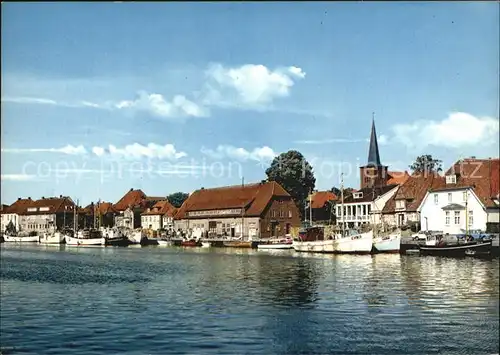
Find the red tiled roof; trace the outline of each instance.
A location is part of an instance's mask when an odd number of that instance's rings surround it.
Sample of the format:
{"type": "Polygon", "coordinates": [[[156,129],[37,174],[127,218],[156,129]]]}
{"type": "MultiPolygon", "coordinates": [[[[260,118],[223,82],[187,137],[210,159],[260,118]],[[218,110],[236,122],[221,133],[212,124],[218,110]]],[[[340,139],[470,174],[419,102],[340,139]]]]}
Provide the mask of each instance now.
{"type": "Polygon", "coordinates": [[[111,202],[103,202],[105,201],[93,204],[90,204],[83,209],[83,212],[87,214],[91,214],[93,213],[97,215],[97,214],[104,215],[110,213],[117,213],[118,211],[116,210],[111,202]],[[94,211],[91,210],[94,209],[94,211]]]}
{"type": "Polygon", "coordinates": [[[16,213],[26,215],[33,215],[48,214],[61,213],[65,211],[72,211],[75,205],[73,201],[68,197],[62,196],[60,197],[55,197],[43,198],[36,200],[31,200],[31,202],[27,202],[22,204],[16,209],[16,213]],[[36,208],[37,210],[28,212],[28,208],[36,208]],[[46,210],[40,210],[40,208],[49,208],[46,210]]]}
{"type": "Polygon", "coordinates": [[[186,218],[187,212],[192,211],[210,210],[233,209],[246,208],[244,216],[260,216],[264,211],[273,197],[278,196],[290,198],[290,195],[278,183],[271,181],[241,186],[241,185],[208,189],[202,189],[194,191],[182,205],[175,216],[176,220],[186,218]]]}
{"type": "Polygon", "coordinates": [[[22,212],[26,206],[34,202],[30,198],[26,199],[18,198],[14,203],[4,209],[1,213],[6,214],[10,213],[14,213],[19,214],[20,210],[22,212]]]}
{"type": "Polygon", "coordinates": [[[500,193],[500,158],[488,159],[483,159],[469,158],[467,159],[459,160],[444,174],[446,175],[457,174],[457,180],[456,184],[447,184],[440,189],[433,189],[435,191],[465,187],[472,187],[476,195],[486,207],[497,207],[492,198],[496,198],[500,193]]]}
{"type": "Polygon", "coordinates": [[[375,199],[387,193],[399,185],[386,185],[372,188],[368,187],[358,190],[351,195],[345,197],[344,202],[345,204],[356,203],[363,203],[375,201],[375,199]],[[363,194],[361,198],[354,198],[354,193],[361,193],[363,194]]]}
{"type": "Polygon", "coordinates": [[[176,208],[172,205],[170,203],[168,200],[157,201],[151,208],[150,211],[142,213],[142,215],[166,215],[170,217],[174,216],[176,212],[176,208]]]}
{"type": "Polygon", "coordinates": [[[311,207],[313,209],[323,208],[328,201],[332,201],[337,200],[337,197],[333,192],[329,191],[319,191],[314,193],[313,192],[311,199],[312,200],[311,207]]]}
{"type": "Polygon", "coordinates": [[[400,187],[394,196],[389,199],[383,208],[382,213],[394,213],[395,211],[396,200],[405,200],[406,202],[405,211],[410,212],[417,210],[426,194],[431,189],[435,189],[444,186],[444,177],[433,173],[423,175],[417,174],[410,176],[400,187]]]}
{"type": "Polygon", "coordinates": [[[407,171],[402,172],[398,171],[389,171],[388,174],[388,180],[387,185],[391,185],[396,184],[401,185],[405,183],[408,179],[410,176],[407,171]]]}
{"type": "Polygon", "coordinates": [[[130,189],[113,207],[118,211],[123,211],[127,209],[128,207],[132,207],[140,204],[145,200],[147,196],[146,195],[143,191],[139,189],[135,190],[134,189],[130,189]]]}

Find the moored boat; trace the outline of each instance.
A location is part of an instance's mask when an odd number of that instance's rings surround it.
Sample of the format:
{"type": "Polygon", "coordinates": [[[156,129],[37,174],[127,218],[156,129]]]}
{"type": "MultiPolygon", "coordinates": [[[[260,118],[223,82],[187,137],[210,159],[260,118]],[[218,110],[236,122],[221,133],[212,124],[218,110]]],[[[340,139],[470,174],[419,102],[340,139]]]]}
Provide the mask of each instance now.
{"type": "Polygon", "coordinates": [[[257,248],[260,249],[292,249],[293,247],[293,240],[290,238],[284,238],[280,239],[271,239],[267,241],[258,244],[257,248]]]}
{"type": "Polygon", "coordinates": [[[300,230],[298,238],[294,239],[292,243],[292,248],[296,251],[301,252],[324,253],[331,253],[335,252],[337,244],[332,238],[328,239],[325,239],[324,234],[324,228],[321,227],[303,226],[304,227],[300,230]]]}
{"type": "Polygon", "coordinates": [[[37,235],[24,235],[18,234],[14,235],[4,234],[4,242],[10,242],[21,243],[28,242],[35,243],[39,242],[39,236],[37,235]]]}
{"type": "Polygon", "coordinates": [[[181,242],[181,246],[188,247],[196,247],[201,246],[201,244],[198,240],[194,239],[191,239],[187,240],[182,240],[181,242]]]}
{"type": "Polygon", "coordinates": [[[106,241],[105,237],[103,237],[101,232],[96,230],[92,230],[88,231],[79,231],[74,235],[66,235],[66,244],[70,246],[96,246],[105,245],[106,241]]]}
{"type": "Polygon", "coordinates": [[[373,239],[373,247],[377,253],[399,253],[400,249],[401,239],[401,235],[398,231],[398,233],[391,234],[386,236],[380,236],[373,239]]]}
{"type": "Polygon", "coordinates": [[[371,253],[372,248],[373,244],[373,230],[364,233],[360,233],[352,231],[348,234],[344,236],[341,236],[335,240],[337,243],[335,253],[339,253],[342,254],[346,253],[359,254],[367,254],[371,253]]]}
{"type": "Polygon", "coordinates": [[[39,243],[44,244],[64,244],[66,241],[66,234],[62,232],[58,231],[54,231],[50,232],[46,232],[39,236],[39,243]]]}
{"type": "Polygon", "coordinates": [[[158,245],[163,246],[169,246],[173,245],[173,241],[169,240],[162,239],[158,239],[158,241],[157,239],[158,245]]]}
{"type": "Polygon", "coordinates": [[[202,242],[202,247],[207,248],[212,246],[211,242],[205,241],[202,242]]]}
{"type": "Polygon", "coordinates": [[[439,256],[469,256],[490,255],[492,247],[492,241],[490,240],[488,241],[476,241],[461,243],[453,244],[439,243],[433,246],[423,245],[419,246],[420,251],[420,255],[439,256]]]}

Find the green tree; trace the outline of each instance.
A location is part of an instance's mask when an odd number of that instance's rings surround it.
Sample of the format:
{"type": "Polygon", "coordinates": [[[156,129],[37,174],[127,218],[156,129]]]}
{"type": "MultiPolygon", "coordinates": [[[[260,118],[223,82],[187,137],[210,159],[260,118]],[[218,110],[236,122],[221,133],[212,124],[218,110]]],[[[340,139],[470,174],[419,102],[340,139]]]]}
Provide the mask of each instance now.
{"type": "Polygon", "coordinates": [[[269,181],[275,181],[281,185],[292,197],[295,201],[302,216],[309,192],[314,190],[316,180],[311,166],[300,152],[293,150],[281,154],[277,157],[275,157],[270,166],[266,171],[269,181]]]}
{"type": "Polygon", "coordinates": [[[409,166],[413,173],[413,174],[420,173],[433,173],[442,171],[442,161],[434,158],[430,155],[422,155],[417,157],[413,164],[409,166]]]}
{"type": "Polygon", "coordinates": [[[183,203],[189,196],[189,194],[188,193],[180,192],[175,192],[166,197],[168,198],[167,199],[174,207],[179,208],[183,203]]]}
{"type": "Polygon", "coordinates": [[[336,187],[332,187],[330,191],[334,194],[336,195],[334,196],[340,197],[341,195],[341,191],[340,189],[336,187]]]}

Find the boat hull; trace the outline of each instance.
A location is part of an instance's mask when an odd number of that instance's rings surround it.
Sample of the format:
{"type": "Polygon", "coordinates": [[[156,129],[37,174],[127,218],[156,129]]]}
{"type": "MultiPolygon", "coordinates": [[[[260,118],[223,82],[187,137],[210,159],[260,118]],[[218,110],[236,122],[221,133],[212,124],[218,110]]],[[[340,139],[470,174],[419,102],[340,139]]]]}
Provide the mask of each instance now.
{"type": "Polygon", "coordinates": [[[173,245],[173,242],[172,241],[164,240],[157,240],[159,246],[169,246],[173,245]]]}
{"type": "Polygon", "coordinates": [[[4,241],[7,242],[23,243],[28,242],[35,243],[39,242],[39,236],[28,236],[24,237],[14,236],[4,235],[4,241]]]}
{"type": "Polygon", "coordinates": [[[189,240],[187,241],[183,241],[181,242],[181,246],[186,247],[197,247],[201,245],[200,243],[194,240],[189,240]]]}
{"type": "Polygon", "coordinates": [[[64,234],[56,232],[53,235],[47,234],[40,236],[39,241],[40,244],[64,244],[66,240],[66,236],[64,234]]]}
{"type": "Polygon", "coordinates": [[[292,244],[292,248],[296,251],[301,252],[324,253],[335,253],[337,250],[337,242],[334,240],[326,240],[304,241],[298,241],[294,240],[292,244]]]}
{"type": "Polygon", "coordinates": [[[428,246],[420,246],[420,255],[437,256],[454,256],[481,255],[490,255],[492,247],[492,242],[490,241],[488,242],[477,242],[464,244],[460,245],[428,246]]]}
{"type": "Polygon", "coordinates": [[[116,237],[112,238],[105,238],[105,245],[108,246],[127,246],[131,244],[130,240],[126,237],[116,237]]]}
{"type": "Polygon", "coordinates": [[[207,248],[211,247],[211,242],[202,242],[202,247],[207,248]]]}
{"type": "Polygon", "coordinates": [[[287,249],[293,249],[293,247],[292,243],[268,243],[270,244],[265,243],[264,244],[260,244],[256,247],[259,249],[266,250],[287,249]]]}
{"type": "Polygon", "coordinates": [[[224,247],[243,248],[252,248],[253,243],[249,241],[227,241],[223,242],[223,244],[224,247]]]}
{"type": "Polygon", "coordinates": [[[370,232],[348,236],[336,240],[337,244],[337,248],[336,252],[340,254],[370,254],[372,250],[373,244],[373,231],[368,231],[370,232]]]}
{"type": "Polygon", "coordinates": [[[78,238],[67,236],[66,239],[66,244],[70,246],[96,246],[105,245],[106,241],[104,237],[98,238],[78,238]]]}
{"type": "Polygon", "coordinates": [[[396,235],[398,236],[389,236],[389,238],[375,238],[373,242],[373,246],[376,252],[379,253],[399,253],[400,251],[401,238],[400,235],[396,235]]]}

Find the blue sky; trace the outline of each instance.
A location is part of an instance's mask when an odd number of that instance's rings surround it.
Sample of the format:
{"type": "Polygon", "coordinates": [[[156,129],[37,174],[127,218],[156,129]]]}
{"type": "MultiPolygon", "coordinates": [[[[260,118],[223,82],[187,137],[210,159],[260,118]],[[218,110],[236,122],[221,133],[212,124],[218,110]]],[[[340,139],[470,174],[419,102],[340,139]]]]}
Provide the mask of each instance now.
{"type": "Polygon", "coordinates": [[[498,122],[499,3],[464,2],[358,3],[321,2],[315,3],[171,3],[2,3],[2,203],[10,203],[18,197],[36,197],[65,194],[86,203],[99,198],[116,202],[129,188],[141,188],[146,194],[160,196],[179,191],[241,183],[241,174],[247,183],[265,179],[265,169],[275,155],[293,148],[300,151],[314,166],[318,190],[339,186],[340,165],[345,174],[345,185],[358,187],[357,167],[366,162],[372,113],[374,111],[382,162],[394,170],[406,169],[417,155],[426,153],[443,160],[445,167],[463,156],[498,157],[498,122]]]}

